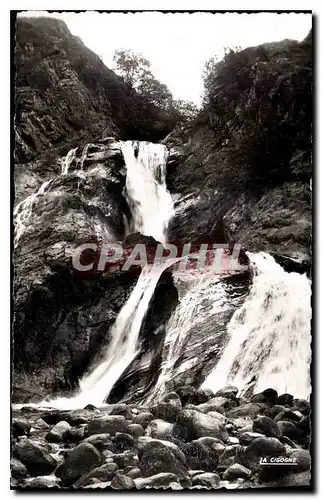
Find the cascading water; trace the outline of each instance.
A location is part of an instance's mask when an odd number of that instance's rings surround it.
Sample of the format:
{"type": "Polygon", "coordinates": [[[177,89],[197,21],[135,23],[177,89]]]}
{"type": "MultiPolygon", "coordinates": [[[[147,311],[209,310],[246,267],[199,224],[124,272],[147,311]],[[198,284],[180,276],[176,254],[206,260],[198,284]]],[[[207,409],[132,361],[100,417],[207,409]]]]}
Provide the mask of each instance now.
{"type": "Polygon", "coordinates": [[[44,406],[50,406],[65,409],[80,408],[90,403],[100,407],[114,385],[128,365],[132,362],[138,352],[140,347],[138,342],[141,326],[160,276],[164,270],[176,262],[179,259],[170,259],[166,262],[152,267],[148,267],[143,268],[139,278],[128,300],[121,310],[110,332],[110,341],[105,353],[103,355],[103,361],[80,381],[80,391],[74,398],[60,398],[47,402],[40,403],[44,406]]]}
{"type": "Polygon", "coordinates": [[[166,230],[168,222],[173,213],[173,203],[172,198],[166,187],[166,166],[167,152],[166,147],[160,144],[155,144],[147,142],[129,141],[121,143],[121,146],[127,170],[126,179],[126,193],[132,213],[132,223],[131,232],[138,231],[148,236],[153,236],[157,241],[166,242],[166,230]]]}
{"type": "Polygon", "coordinates": [[[258,392],[269,387],[276,389],[280,393],[288,392],[302,398],[308,398],[311,391],[310,379],[311,341],[310,329],[311,311],[310,303],[311,291],[310,281],[306,275],[285,272],[282,267],[277,264],[272,256],[264,253],[249,255],[255,270],[253,284],[249,296],[242,306],[235,312],[227,327],[229,340],[218,363],[213,371],[202,384],[202,388],[209,388],[215,391],[228,384],[232,384],[241,389],[254,378],[254,391],[258,392]]]}

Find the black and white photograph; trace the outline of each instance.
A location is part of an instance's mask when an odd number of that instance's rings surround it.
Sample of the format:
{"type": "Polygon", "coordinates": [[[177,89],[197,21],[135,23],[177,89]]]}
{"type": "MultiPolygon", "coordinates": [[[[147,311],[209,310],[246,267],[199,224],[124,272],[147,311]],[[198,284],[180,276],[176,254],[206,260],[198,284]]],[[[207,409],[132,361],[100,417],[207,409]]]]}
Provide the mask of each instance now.
{"type": "Polygon", "coordinates": [[[12,270],[11,343],[11,434],[10,489],[22,491],[134,491],[195,492],[243,490],[260,492],[309,490],[312,486],[312,413],[314,339],[312,290],[313,234],[313,72],[315,21],[311,11],[152,11],[11,11],[12,164],[11,169],[12,270]]]}

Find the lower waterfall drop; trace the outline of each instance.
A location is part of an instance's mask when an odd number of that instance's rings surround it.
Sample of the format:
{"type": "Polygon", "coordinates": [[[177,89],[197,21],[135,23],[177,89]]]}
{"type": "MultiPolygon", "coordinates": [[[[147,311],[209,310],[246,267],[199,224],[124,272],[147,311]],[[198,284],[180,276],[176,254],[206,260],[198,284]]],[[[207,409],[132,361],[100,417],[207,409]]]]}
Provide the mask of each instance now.
{"type": "Polygon", "coordinates": [[[150,269],[148,266],[143,268],[139,278],[129,298],[119,313],[114,324],[111,329],[110,334],[110,340],[100,363],[80,381],[80,388],[79,393],[75,396],[70,398],[64,397],[41,403],[42,406],[48,406],[63,409],[75,409],[84,407],[88,404],[92,404],[96,406],[101,406],[116,382],[138,353],[140,347],[138,342],[141,326],[148,309],[151,300],[156,286],[163,271],[180,259],[169,259],[166,263],[155,265],[150,269]]]}
{"type": "Polygon", "coordinates": [[[164,145],[147,142],[133,141],[126,141],[121,144],[122,151],[127,169],[126,182],[126,191],[133,218],[131,232],[138,231],[148,236],[153,236],[157,241],[166,242],[166,232],[167,224],[174,211],[172,198],[166,186],[166,167],[167,151],[164,145]]]}
{"type": "Polygon", "coordinates": [[[249,296],[244,303],[234,314],[227,327],[229,339],[218,363],[215,368],[206,379],[201,387],[215,391],[228,384],[234,385],[240,389],[244,388],[253,378],[254,382],[254,392],[259,392],[270,387],[277,390],[279,394],[287,392],[292,394],[299,398],[308,398],[311,392],[310,375],[311,352],[310,348],[311,336],[310,331],[311,309],[310,303],[311,295],[311,284],[307,276],[296,273],[288,273],[279,265],[275,261],[273,257],[265,253],[249,254],[255,274],[249,296]]]}

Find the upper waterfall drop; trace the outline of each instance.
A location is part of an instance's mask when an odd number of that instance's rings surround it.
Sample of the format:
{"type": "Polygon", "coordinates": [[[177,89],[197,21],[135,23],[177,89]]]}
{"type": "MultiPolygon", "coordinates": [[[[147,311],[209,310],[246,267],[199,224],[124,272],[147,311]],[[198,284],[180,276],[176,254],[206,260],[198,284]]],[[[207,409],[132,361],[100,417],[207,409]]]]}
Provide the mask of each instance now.
{"type": "Polygon", "coordinates": [[[174,207],[172,198],[166,186],[166,170],[167,150],[164,145],[147,142],[133,141],[121,142],[121,147],[125,162],[127,171],[126,180],[126,193],[133,217],[132,224],[132,232],[138,231],[148,236],[152,236],[158,241],[164,243],[166,239],[167,224],[174,211],[174,207]]]}
{"type": "Polygon", "coordinates": [[[227,384],[231,384],[243,389],[253,378],[254,382],[254,393],[272,387],[280,393],[291,393],[300,398],[308,398],[311,392],[310,373],[311,352],[310,348],[311,336],[310,331],[311,309],[310,303],[311,297],[311,287],[309,277],[296,273],[287,273],[281,266],[277,264],[272,256],[263,253],[249,255],[255,274],[249,296],[244,303],[233,315],[227,327],[229,339],[218,363],[213,371],[202,384],[202,388],[209,388],[215,391],[227,384]]]}

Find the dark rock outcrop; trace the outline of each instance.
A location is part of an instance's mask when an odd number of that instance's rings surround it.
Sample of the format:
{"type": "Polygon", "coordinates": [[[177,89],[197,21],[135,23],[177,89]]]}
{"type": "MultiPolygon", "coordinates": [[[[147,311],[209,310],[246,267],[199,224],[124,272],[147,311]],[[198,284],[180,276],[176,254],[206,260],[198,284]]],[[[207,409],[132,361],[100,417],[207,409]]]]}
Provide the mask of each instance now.
{"type": "Polygon", "coordinates": [[[251,251],[267,251],[279,257],[282,265],[286,263],[287,270],[307,270],[311,252],[311,200],[309,182],[312,175],[312,133],[311,129],[312,117],[312,40],[309,35],[302,43],[289,40],[248,48],[240,52],[231,52],[216,66],[216,70],[209,77],[207,91],[208,103],[196,121],[187,128],[174,130],[164,141],[170,150],[167,181],[172,192],[178,195],[176,215],[170,222],[169,239],[182,241],[227,242],[232,239],[251,251]]]}

